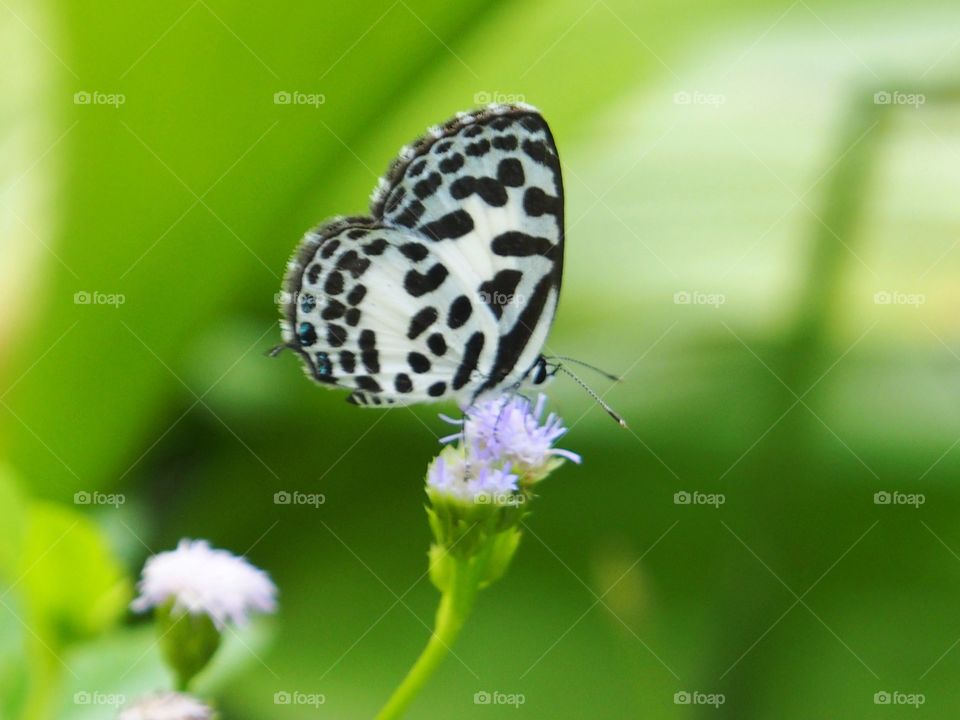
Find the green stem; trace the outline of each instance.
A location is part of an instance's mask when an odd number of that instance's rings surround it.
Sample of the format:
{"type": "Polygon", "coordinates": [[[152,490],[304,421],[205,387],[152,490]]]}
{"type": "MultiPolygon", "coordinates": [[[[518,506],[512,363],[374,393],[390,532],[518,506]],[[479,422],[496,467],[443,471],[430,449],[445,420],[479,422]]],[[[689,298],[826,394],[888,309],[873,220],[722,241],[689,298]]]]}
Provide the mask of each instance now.
{"type": "Polygon", "coordinates": [[[468,617],[478,590],[482,564],[477,557],[474,561],[458,559],[453,563],[453,570],[449,589],[442,594],[435,621],[435,628],[425,648],[400,684],[376,717],[376,720],[391,720],[400,718],[446,656],[468,617]]]}

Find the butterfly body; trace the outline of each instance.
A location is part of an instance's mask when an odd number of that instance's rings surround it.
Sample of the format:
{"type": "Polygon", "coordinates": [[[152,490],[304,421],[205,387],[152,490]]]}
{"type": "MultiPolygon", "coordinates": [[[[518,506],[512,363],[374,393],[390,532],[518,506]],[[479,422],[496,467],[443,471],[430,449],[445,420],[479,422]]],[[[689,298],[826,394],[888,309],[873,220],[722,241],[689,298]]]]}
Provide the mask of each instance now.
{"type": "Polygon", "coordinates": [[[525,382],[540,384],[552,376],[541,353],[557,306],[563,267],[563,190],[558,156],[549,128],[535,108],[519,105],[497,105],[472,113],[463,113],[403,149],[371,197],[371,215],[336,218],[307,233],[289,264],[281,307],[284,342],[302,356],[307,374],[319,383],[351,390],[350,400],[361,405],[398,404],[453,399],[466,406],[484,394],[501,392],[525,382]]]}

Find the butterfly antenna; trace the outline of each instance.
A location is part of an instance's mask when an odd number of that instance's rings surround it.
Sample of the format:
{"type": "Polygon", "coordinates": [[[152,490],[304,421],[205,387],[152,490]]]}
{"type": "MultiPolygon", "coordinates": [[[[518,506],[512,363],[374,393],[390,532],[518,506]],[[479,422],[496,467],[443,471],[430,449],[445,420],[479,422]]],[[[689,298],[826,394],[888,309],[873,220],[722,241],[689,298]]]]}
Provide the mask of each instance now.
{"type": "Polygon", "coordinates": [[[589,369],[615,382],[622,382],[623,378],[619,377],[600,368],[580,360],[574,358],[563,356],[552,356],[548,359],[576,364],[589,369]]]}
{"type": "Polygon", "coordinates": [[[623,428],[628,428],[627,424],[621,416],[615,411],[591,388],[574,373],[568,368],[561,363],[557,363],[556,370],[561,371],[570,377],[582,387],[594,400],[598,404],[623,428]]]}

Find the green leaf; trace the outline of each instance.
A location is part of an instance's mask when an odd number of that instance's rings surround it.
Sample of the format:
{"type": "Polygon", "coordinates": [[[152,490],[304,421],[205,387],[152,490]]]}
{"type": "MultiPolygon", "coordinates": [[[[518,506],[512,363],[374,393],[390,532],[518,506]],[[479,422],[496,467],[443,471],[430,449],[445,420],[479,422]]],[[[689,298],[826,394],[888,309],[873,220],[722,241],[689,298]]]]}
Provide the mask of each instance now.
{"type": "Polygon", "coordinates": [[[20,581],[16,589],[22,593],[31,623],[45,642],[54,648],[95,636],[112,625],[123,613],[130,598],[130,584],[106,543],[97,525],[89,518],[73,510],[55,504],[37,501],[29,505],[24,548],[20,565],[20,581]]]}

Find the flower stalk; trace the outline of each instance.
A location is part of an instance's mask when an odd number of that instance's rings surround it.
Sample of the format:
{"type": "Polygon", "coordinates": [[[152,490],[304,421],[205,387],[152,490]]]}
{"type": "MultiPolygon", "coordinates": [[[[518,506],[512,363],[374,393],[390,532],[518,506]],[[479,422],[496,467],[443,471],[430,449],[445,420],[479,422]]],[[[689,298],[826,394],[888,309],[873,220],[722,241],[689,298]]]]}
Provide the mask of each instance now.
{"type": "Polygon", "coordinates": [[[429,467],[426,480],[427,514],[434,540],[429,553],[429,577],[441,594],[433,631],[429,642],[377,716],[377,720],[400,718],[449,652],[473,609],[478,592],[504,576],[520,543],[522,523],[537,484],[566,460],[581,462],[578,455],[552,446],[566,431],[561,422],[553,413],[541,422],[545,399],[542,395],[534,406],[522,398],[501,397],[469,408],[463,421],[448,421],[462,426],[460,432],[444,440],[456,440],[458,444],[445,447],[429,467]]]}

